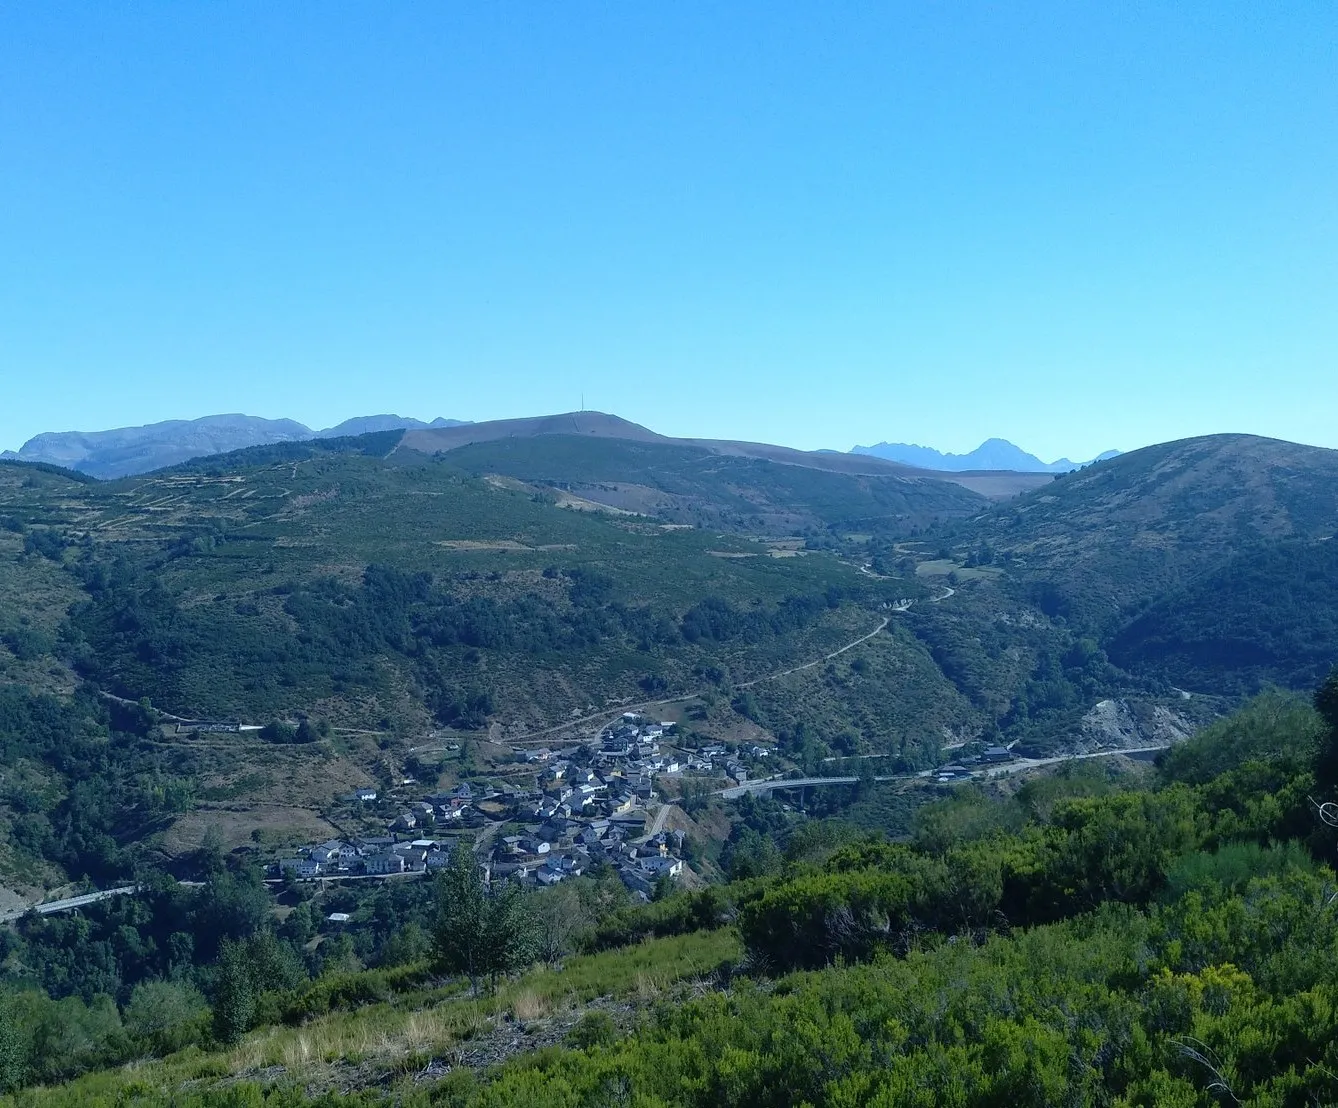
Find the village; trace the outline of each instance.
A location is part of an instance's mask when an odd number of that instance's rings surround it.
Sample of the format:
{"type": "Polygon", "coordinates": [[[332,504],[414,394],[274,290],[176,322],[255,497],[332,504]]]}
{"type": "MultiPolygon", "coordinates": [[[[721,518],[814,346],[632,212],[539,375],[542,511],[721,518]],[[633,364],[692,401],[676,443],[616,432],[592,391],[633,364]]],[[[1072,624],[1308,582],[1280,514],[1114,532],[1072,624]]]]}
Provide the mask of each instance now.
{"type": "Polygon", "coordinates": [[[380,810],[387,821],[375,831],[302,847],[272,864],[274,875],[302,880],[387,877],[433,873],[447,865],[453,845],[471,831],[488,881],[509,881],[531,887],[551,886],[600,866],[611,866],[632,893],[647,900],[667,883],[692,878],[684,854],[684,832],[663,829],[671,805],[662,802],[664,779],[692,775],[738,785],[749,781],[749,772],[772,757],[772,749],[755,744],[736,749],[717,742],[692,750],[668,743],[677,726],[628,712],[605,728],[593,742],[559,752],[543,747],[518,754],[529,771],[518,783],[474,779],[395,805],[393,817],[387,811],[390,799],[367,787],[342,799],[353,809],[380,810]]]}

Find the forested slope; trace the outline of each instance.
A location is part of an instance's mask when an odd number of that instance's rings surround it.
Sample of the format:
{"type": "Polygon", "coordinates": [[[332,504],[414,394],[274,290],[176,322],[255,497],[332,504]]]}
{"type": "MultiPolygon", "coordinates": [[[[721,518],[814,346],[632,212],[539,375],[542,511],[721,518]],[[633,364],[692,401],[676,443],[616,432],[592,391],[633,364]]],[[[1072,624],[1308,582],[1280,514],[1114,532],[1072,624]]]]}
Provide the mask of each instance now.
{"type": "MultiPolygon", "coordinates": [[[[349,439],[271,445],[106,484],[46,467],[0,465],[0,682],[61,699],[83,727],[134,758],[123,772],[176,782],[165,799],[101,829],[119,851],[204,803],[255,802],[296,835],[328,833],[315,808],[333,795],[388,774],[434,728],[512,741],[628,704],[693,698],[691,723],[705,735],[768,735],[802,772],[830,772],[832,757],[879,754],[891,773],[927,768],[961,743],[1011,742],[1023,754],[1162,743],[1187,733],[1237,697],[1274,682],[1303,689],[1323,672],[1332,640],[1334,453],[1233,435],[1166,445],[1098,464],[994,509],[958,487],[892,476],[836,473],[664,441],[548,435],[474,444],[433,456],[402,449],[397,431],[349,439]],[[307,720],[343,730],[302,750],[234,739],[229,773],[224,748],[151,748],[147,729],[111,718],[94,690],[190,719],[307,720]],[[577,494],[596,485],[616,497],[670,497],[650,515],[598,512],[577,494]],[[922,528],[924,516],[966,508],[972,518],[922,528]],[[1118,733],[1101,729],[1112,714],[1134,722],[1118,733]],[[307,783],[278,790],[279,776],[307,783]]],[[[73,778],[43,753],[11,765],[12,826],[31,812],[60,827],[73,778]]],[[[67,832],[32,833],[8,855],[42,881],[118,870],[60,845],[67,832]]]]}
{"type": "Polygon", "coordinates": [[[915,581],[879,582],[828,556],[777,558],[769,547],[722,534],[561,509],[542,496],[470,477],[443,461],[384,462],[375,443],[360,441],[353,450],[329,443],[280,445],[143,479],[94,486],[78,485],[59,497],[16,481],[7,486],[5,509],[21,531],[28,565],[38,557],[64,570],[86,597],[71,608],[61,650],[78,672],[106,690],[190,717],[228,716],[261,720],[305,710],[355,726],[477,724],[488,718],[519,730],[555,722],[575,709],[700,688],[702,667],[726,668],[743,680],[823,652],[876,625],[882,604],[925,592],[915,581]]]}
{"type": "Polygon", "coordinates": [[[1152,605],[1111,639],[1111,660],[1133,672],[1158,675],[1187,688],[1223,693],[1251,691],[1271,682],[1299,689],[1316,683],[1327,669],[1334,642],[1338,642],[1338,545],[1330,539],[1310,542],[1291,541],[1240,552],[1152,605]]]}
{"type": "Polygon", "coordinates": [[[1338,529],[1338,452],[1244,435],[1217,435],[1147,447],[1057,478],[1049,485],[997,507],[954,532],[963,545],[985,546],[1049,585],[1049,608],[1102,630],[1111,629],[1129,609],[1143,605],[1236,554],[1284,539],[1324,539],[1338,529]]]}

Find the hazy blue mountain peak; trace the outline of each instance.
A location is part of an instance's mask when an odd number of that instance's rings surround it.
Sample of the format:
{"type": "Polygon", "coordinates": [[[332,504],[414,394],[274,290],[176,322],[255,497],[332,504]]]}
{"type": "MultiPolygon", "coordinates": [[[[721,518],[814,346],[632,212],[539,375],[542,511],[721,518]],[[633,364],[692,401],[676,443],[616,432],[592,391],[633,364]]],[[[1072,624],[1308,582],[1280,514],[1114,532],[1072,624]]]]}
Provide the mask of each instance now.
{"type": "Polygon", "coordinates": [[[354,436],[375,431],[453,427],[461,425],[461,421],[439,418],[430,423],[393,415],[356,417],[319,433],[294,420],[264,418],[235,413],[207,416],[191,420],[171,420],[147,425],[90,432],[46,432],[29,439],[18,451],[4,451],[3,458],[53,464],[106,479],[142,474],[197,458],[255,446],[320,438],[354,436]]]}
{"type": "MultiPolygon", "coordinates": [[[[914,444],[881,442],[872,446],[856,446],[849,453],[869,455],[920,468],[952,472],[979,470],[1003,470],[1023,472],[1067,472],[1089,463],[1072,461],[1066,458],[1047,463],[1005,439],[994,437],[986,440],[974,450],[965,454],[945,453],[932,448],[914,444]]],[[[1094,460],[1104,460],[1118,455],[1120,451],[1107,451],[1094,460]]]]}
{"type": "Polygon", "coordinates": [[[413,418],[390,414],[377,415],[352,418],[317,433],[314,437],[323,438],[344,437],[391,430],[416,430],[464,426],[470,422],[439,417],[430,422],[426,422],[413,418]]]}

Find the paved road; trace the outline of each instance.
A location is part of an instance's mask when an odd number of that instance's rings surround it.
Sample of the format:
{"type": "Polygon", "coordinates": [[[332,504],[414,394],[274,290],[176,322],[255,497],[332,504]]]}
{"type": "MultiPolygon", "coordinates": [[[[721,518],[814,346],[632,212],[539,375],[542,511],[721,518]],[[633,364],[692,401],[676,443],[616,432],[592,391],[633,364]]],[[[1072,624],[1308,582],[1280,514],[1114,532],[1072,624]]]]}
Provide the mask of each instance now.
{"type": "Polygon", "coordinates": [[[568,730],[594,720],[609,720],[627,712],[637,712],[654,707],[666,706],[691,700],[699,696],[700,691],[676,697],[619,706],[573,718],[563,723],[537,731],[529,732],[518,738],[507,740],[498,744],[514,747],[542,741],[544,737],[568,730]]]}
{"type": "Polygon", "coordinates": [[[138,886],[131,885],[35,905],[23,910],[13,910],[0,914],[0,922],[11,922],[20,918],[29,911],[33,911],[40,915],[54,914],[77,909],[97,902],[137,891],[138,886]]]}
{"type": "MultiPolygon", "coordinates": [[[[1156,752],[1167,748],[1167,743],[1134,748],[1105,750],[1081,754],[1071,754],[1039,759],[1020,758],[1010,762],[972,770],[971,778],[991,778],[1018,771],[1078,760],[1156,752]]],[[[789,788],[855,784],[860,778],[852,776],[830,776],[793,779],[775,778],[752,782],[717,790],[715,794],[726,800],[738,799],[746,794],[758,794],[789,788]]],[[[908,775],[882,775],[872,778],[877,782],[924,780],[935,776],[935,770],[927,770],[908,775]]]]}
{"type": "Polygon", "coordinates": [[[1134,748],[1105,750],[1088,753],[1064,755],[1041,759],[1024,759],[985,768],[979,775],[993,777],[1017,770],[1056,764],[1064,762],[1114,756],[1156,752],[1166,749],[1171,744],[1158,744],[1134,748]]]}
{"type": "MultiPolygon", "coordinates": [[[[737,799],[746,794],[758,794],[773,791],[777,789],[841,784],[846,785],[856,783],[860,778],[852,776],[844,777],[814,777],[794,779],[781,778],[764,781],[749,782],[716,791],[724,800],[737,799]]],[[[874,778],[879,781],[894,780],[889,777],[874,778]]]]}
{"type": "Polygon", "coordinates": [[[662,831],[673,804],[661,804],[657,812],[651,827],[647,833],[636,839],[630,840],[634,843],[646,842],[662,831]]]}
{"type": "Polygon", "coordinates": [[[507,825],[507,821],[499,821],[494,823],[489,823],[476,838],[473,845],[473,849],[476,854],[486,855],[493,841],[503,828],[507,825]]]}

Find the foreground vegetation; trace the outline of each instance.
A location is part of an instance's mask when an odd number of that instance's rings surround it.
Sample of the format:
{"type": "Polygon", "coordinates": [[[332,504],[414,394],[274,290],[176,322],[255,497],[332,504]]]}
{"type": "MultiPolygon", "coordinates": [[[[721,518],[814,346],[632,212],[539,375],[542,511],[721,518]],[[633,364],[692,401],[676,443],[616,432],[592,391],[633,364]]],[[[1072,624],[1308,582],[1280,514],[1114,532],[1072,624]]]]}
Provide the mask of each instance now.
{"type": "MultiPolygon", "coordinates": [[[[899,845],[846,832],[808,833],[790,847],[780,873],[610,912],[579,940],[590,953],[504,979],[475,999],[462,979],[432,977],[431,961],[352,973],[333,964],[312,981],[260,992],[251,1029],[222,1047],[217,983],[212,1022],[193,1046],[162,1059],[15,1094],[20,1105],[447,1105],[470,1108],[530,1105],[751,1106],[959,1105],[1298,1106],[1338,1099],[1338,881],[1329,865],[1335,841],[1309,798],[1338,795],[1338,678],[1335,672],[1310,705],[1272,693],[1174,751],[1151,781],[1115,780],[1090,768],[1034,781],[1006,800],[967,790],[921,811],[916,837],[899,845]]],[[[33,1059],[61,1054],[49,1040],[38,1051],[19,1012],[30,994],[10,992],[0,1037],[11,1083],[33,1079],[33,1059]]],[[[93,1003],[124,1036],[143,1033],[132,1001],[119,1011],[111,998],[93,1003]]],[[[137,1052],[152,1055],[180,1045],[140,1039],[137,1052]]],[[[436,957],[452,957],[440,931],[436,957]]]]}

